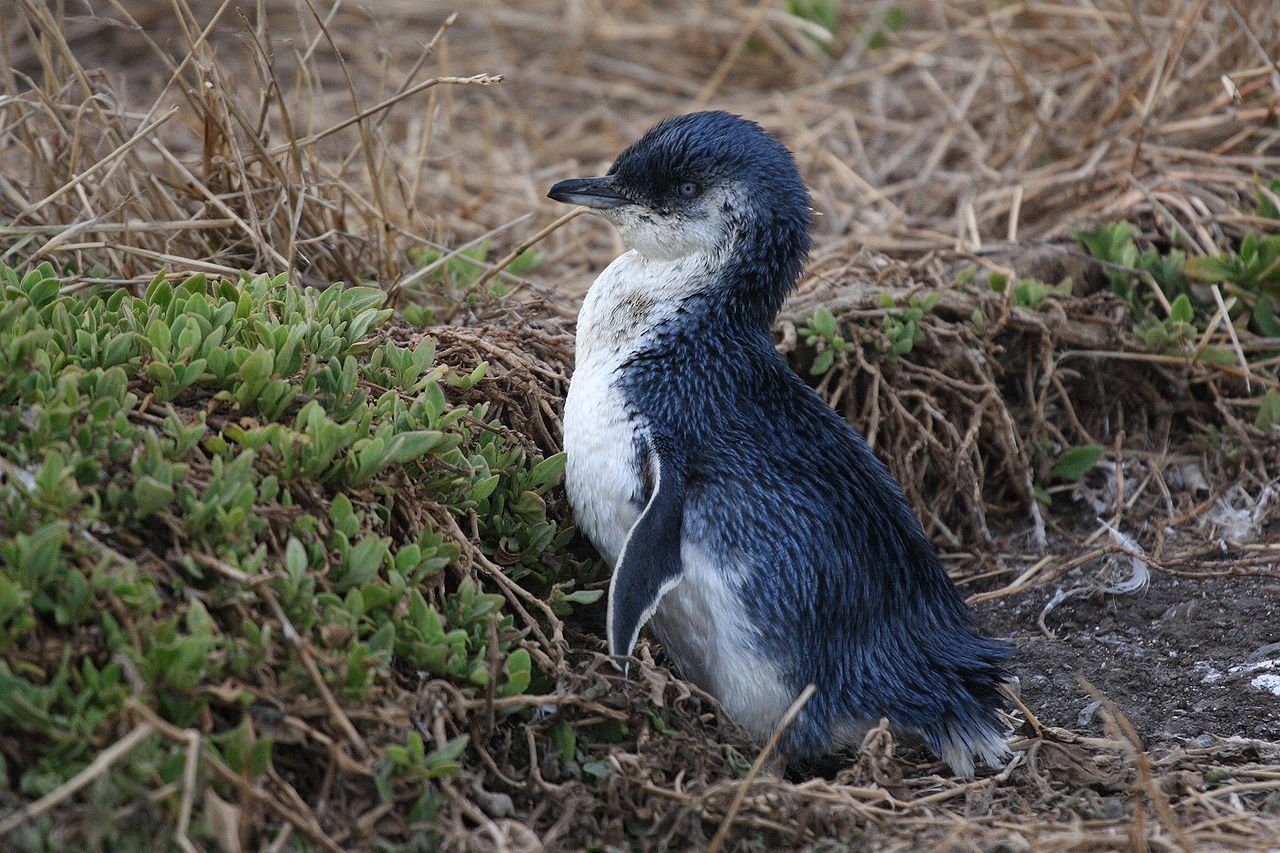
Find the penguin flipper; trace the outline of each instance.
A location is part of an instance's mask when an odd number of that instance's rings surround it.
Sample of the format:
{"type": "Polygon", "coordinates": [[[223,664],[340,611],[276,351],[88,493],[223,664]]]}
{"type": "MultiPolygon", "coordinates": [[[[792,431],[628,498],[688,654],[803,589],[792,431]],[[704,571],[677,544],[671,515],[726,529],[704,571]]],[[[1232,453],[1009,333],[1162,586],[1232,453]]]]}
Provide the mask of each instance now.
{"type": "Polygon", "coordinates": [[[685,478],[675,454],[665,447],[663,442],[650,440],[647,462],[650,470],[651,492],[642,514],[627,535],[610,584],[607,611],[607,631],[610,655],[617,660],[625,676],[627,669],[626,658],[632,651],[640,630],[651,618],[663,596],[682,580],[681,544],[685,489],[685,478]]]}

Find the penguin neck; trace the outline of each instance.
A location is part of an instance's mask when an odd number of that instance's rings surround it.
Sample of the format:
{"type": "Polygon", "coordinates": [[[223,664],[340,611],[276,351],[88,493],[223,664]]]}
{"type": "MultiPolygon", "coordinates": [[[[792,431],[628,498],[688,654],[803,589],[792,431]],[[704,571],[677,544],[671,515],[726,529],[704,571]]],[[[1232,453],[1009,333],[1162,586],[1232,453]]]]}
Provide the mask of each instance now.
{"type": "Polygon", "coordinates": [[[677,323],[690,329],[709,346],[708,337],[722,341],[767,341],[772,349],[772,330],[778,314],[795,281],[801,259],[780,260],[759,255],[735,252],[704,277],[700,286],[683,297],[677,316],[677,323]]]}
{"type": "Polygon", "coordinates": [[[782,227],[766,234],[754,229],[716,248],[671,258],[650,258],[633,249],[616,258],[598,277],[587,294],[579,315],[577,350],[578,369],[644,351],[651,357],[666,351],[683,358],[710,358],[763,348],[772,350],[772,325],[799,272],[808,244],[806,234],[782,227]]]}
{"type": "Polygon", "coordinates": [[[597,278],[589,290],[579,313],[577,336],[577,369],[608,365],[648,347],[651,341],[664,330],[683,324],[692,305],[711,288],[716,270],[724,266],[723,259],[709,253],[695,253],[671,259],[650,259],[633,249],[616,258],[597,278]]]}
{"type": "Polygon", "coordinates": [[[723,328],[732,335],[771,336],[773,325],[787,296],[793,288],[803,265],[810,243],[802,218],[774,216],[752,218],[726,247],[715,254],[715,266],[709,269],[702,288],[687,300],[690,314],[702,309],[711,325],[723,328]]]}

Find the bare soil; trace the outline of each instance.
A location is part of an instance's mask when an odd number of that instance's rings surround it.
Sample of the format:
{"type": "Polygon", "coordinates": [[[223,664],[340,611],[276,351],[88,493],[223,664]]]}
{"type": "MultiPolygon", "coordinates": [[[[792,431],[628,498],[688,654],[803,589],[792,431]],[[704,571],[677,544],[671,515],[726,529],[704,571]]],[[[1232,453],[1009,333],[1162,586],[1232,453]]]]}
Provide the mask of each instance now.
{"type": "Polygon", "coordinates": [[[1198,739],[1207,735],[1274,740],[1280,731],[1280,680],[1257,678],[1280,670],[1280,581],[1254,577],[1191,579],[1154,574],[1144,591],[1118,596],[1098,590],[1063,602],[1043,619],[1054,636],[1046,636],[1036,622],[1056,592],[1074,587],[1070,574],[1057,584],[979,605],[977,612],[981,625],[990,632],[1012,638],[1019,647],[1011,668],[1021,681],[1021,699],[1043,723],[1092,734],[1103,735],[1103,718],[1082,678],[1113,702],[1149,747],[1179,739],[1198,739]]]}

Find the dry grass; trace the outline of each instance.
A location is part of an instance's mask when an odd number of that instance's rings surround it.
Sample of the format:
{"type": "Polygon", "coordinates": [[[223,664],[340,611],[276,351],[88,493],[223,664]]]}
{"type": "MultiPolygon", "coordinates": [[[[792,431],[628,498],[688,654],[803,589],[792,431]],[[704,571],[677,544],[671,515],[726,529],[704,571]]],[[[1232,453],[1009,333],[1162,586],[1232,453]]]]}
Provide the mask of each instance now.
{"type": "MultiPolygon", "coordinates": [[[[1260,223],[1253,213],[1257,177],[1279,174],[1280,2],[912,3],[902,29],[886,31],[887,1],[846,9],[835,37],[773,3],[477,3],[450,25],[451,4],[389,0],[373,5],[285,0],[250,3],[134,0],[58,5],[16,0],[17,20],[0,32],[0,256],[7,262],[48,259],[73,271],[71,285],[145,283],[157,271],[294,271],[304,283],[374,279],[406,299],[435,300],[411,254],[424,245],[449,252],[488,237],[503,250],[520,246],[560,215],[542,197],[553,179],[599,171],[656,117],[708,105],[755,117],[795,150],[820,214],[816,258],[786,321],[794,328],[821,302],[868,329],[879,323],[878,293],[950,284],[957,262],[1022,269],[1025,254],[999,254],[1005,243],[1054,242],[1082,223],[1128,218],[1159,245],[1180,233],[1193,254],[1217,254],[1260,223]]],[[[987,849],[1257,849],[1279,845],[1280,744],[1238,738],[1146,748],[1114,708],[1102,739],[1026,722],[1014,765],[968,784],[939,777],[937,764],[891,757],[883,731],[868,741],[856,764],[829,779],[740,781],[752,749],[704,696],[650,666],[626,693],[586,636],[552,618],[573,649],[560,663],[562,718],[586,733],[613,719],[631,727],[607,758],[603,782],[572,775],[549,751],[550,722],[500,726],[479,740],[482,760],[442,787],[438,835],[454,849],[565,849],[600,840],[674,849],[702,846],[725,824],[740,850],[759,846],[987,849]],[[668,733],[644,711],[660,707],[668,733]]],[[[1223,426],[1252,451],[1238,467],[1209,472],[1256,489],[1276,475],[1273,451],[1248,424],[1238,371],[1138,358],[1106,297],[1085,297],[1048,316],[1021,314],[991,295],[950,291],[915,358],[887,365],[857,355],[829,376],[823,389],[888,452],[941,542],[984,550],[1033,511],[1031,442],[1106,441],[1117,463],[1140,461],[1140,495],[1126,494],[1122,475],[1105,506],[1115,525],[1141,496],[1149,519],[1186,527],[1210,506],[1173,505],[1164,475],[1187,458],[1188,419],[1223,426]],[[1196,391],[1184,408],[1159,408],[1151,390],[1156,380],[1196,391]],[[956,323],[977,308],[990,320],[985,336],[956,323]],[[1017,345],[1021,360],[1002,364],[996,356],[1017,345]]],[[[567,340],[558,333],[520,328],[525,354],[503,354],[499,336],[464,328],[442,334],[442,355],[463,365],[485,357],[505,370],[492,392],[507,424],[544,449],[557,446],[567,340]]],[[[399,815],[344,789],[325,805],[280,785],[259,798],[261,829],[291,826],[318,845],[362,846],[415,834],[399,815]]],[[[490,261],[466,259],[509,282],[544,313],[570,314],[593,273],[619,249],[600,225],[578,218],[547,234],[537,246],[548,256],[532,280],[515,279],[490,261]]],[[[1003,555],[989,599],[1051,580],[1085,561],[1129,552],[1050,518],[1050,532],[1069,539],[1056,553],[1003,555]]],[[[1271,549],[1213,566],[1191,545],[1165,552],[1162,532],[1148,562],[1155,571],[1277,571],[1271,549]]],[[[418,708],[433,709],[436,739],[469,729],[479,709],[438,680],[418,692],[418,708]]],[[[372,708],[364,721],[407,726],[404,710],[372,708]]],[[[164,722],[138,710],[136,724],[165,735],[164,722]]],[[[118,758],[138,737],[136,728],[102,759],[118,758]]]]}
{"type": "MultiPolygon", "coordinates": [[[[913,9],[883,47],[869,47],[891,4],[847,9],[833,41],[820,48],[813,24],[771,6],[571,3],[486,4],[460,17],[447,37],[436,39],[452,6],[387,0],[376,7],[277,0],[252,6],[187,0],[89,4],[94,14],[54,14],[35,0],[18,0],[21,25],[5,31],[5,165],[4,214],[23,216],[0,235],[23,238],[17,251],[105,260],[109,276],[127,278],[175,256],[228,268],[305,266],[319,279],[377,275],[386,283],[408,272],[405,249],[443,241],[452,246],[496,230],[511,243],[559,214],[542,200],[547,184],[558,177],[598,170],[657,117],[704,105],[744,112],[779,134],[796,152],[820,214],[819,262],[857,245],[898,253],[981,248],[1007,240],[1063,236],[1081,221],[1142,217],[1210,252],[1250,225],[1256,172],[1274,172],[1278,73],[1267,64],[1277,37],[1275,6],[1269,3],[1009,4],[991,12],[985,3],[947,2],[913,9]],[[502,74],[503,86],[476,90],[502,74]]],[[[617,248],[598,226],[580,220],[548,240],[547,280],[575,293],[588,279],[569,271],[584,259],[597,267],[617,248]]]]}

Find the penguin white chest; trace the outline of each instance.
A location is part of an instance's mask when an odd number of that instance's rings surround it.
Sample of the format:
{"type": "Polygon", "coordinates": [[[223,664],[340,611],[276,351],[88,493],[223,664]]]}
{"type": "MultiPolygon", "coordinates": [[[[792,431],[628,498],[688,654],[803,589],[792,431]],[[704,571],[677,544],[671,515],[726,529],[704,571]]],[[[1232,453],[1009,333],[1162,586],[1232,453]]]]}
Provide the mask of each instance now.
{"type": "Polygon", "coordinates": [[[646,293],[654,286],[655,270],[632,251],[619,257],[602,272],[589,291],[578,316],[575,369],[566,401],[563,422],[566,460],[565,485],[577,523],[612,567],[616,564],[628,534],[644,506],[643,481],[637,463],[637,438],[644,425],[631,418],[616,384],[619,370],[641,344],[645,333],[651,328],[657,303],[646,293]]]}
{"type": "MultiPolygon", "coordinates": [[[[689,257],[669,262],[649,262],[631,251],[614,261],[595,281],[579,313],[576,366],[565,408],[566,489],[578,524],[614,569],[647,500],[636,440],[647,427],[642,412],[633,419],[617,386],[618,374],[656,326],[672,315],[683,297],[694,291],[708,271],[708,258],[689,257]]],[[[755,634],[745,620],[741,595],[744,565],[711,552],[685,537],[681,544],[682,577],[657,606],[652,625],[683,676],[715,694],[737,720],[759,736],[766,737],[793,699],[776,664],[754,651],[755,634]]]]}
{"type": "Polygon", "coordinates": [[[566,454],[565,484],[576,522],[611,566],[616,565],[628,532],[638,519],[643,498],[643,484],[635,467],[636,426],[628,416],[613,385],[614,364],[586,366],[579,364],[571,383],[564,411],[564,443],[566,454]]]}
{"type": "Polygon", "coordinates": [[[645,501],[643,474],[637,454],[637,441],[646,427],[642,416],[633,419],[617,386],[618,375],[632,355],[644,347],[656,328],[675,313],[683,299],[698,290],[716,259],[697,254],[666,260],[649,260],[633,250],[616,258],[594,281],[580,309],[577,327],[575,369],[564,409],[564,444],[567,455],[565,485],[578,525],[611,565],[615,567],[628,533],[639,517],[645,501]]]}

